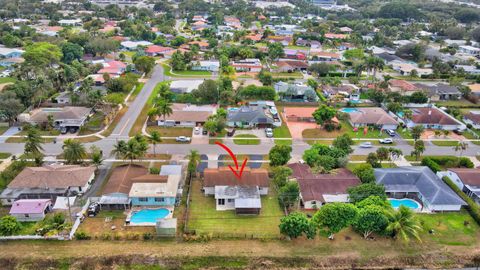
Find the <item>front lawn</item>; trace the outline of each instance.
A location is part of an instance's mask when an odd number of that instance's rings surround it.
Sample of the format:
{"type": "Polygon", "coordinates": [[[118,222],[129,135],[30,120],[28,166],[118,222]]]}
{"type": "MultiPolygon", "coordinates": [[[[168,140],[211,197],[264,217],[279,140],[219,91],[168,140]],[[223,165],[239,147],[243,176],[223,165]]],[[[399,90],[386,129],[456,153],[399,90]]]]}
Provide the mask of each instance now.
{"type": "MultiPolygon", "coordinates": [[[[53,129],[49,131],[41,130],[39,130],[39,134],[42,136],[56,136],[60,135],[60,131],[55,129],[53,129]]],[[[25,137],[9,137],[6,141],[6,143],[24,143],[25,141],[25,137]]],[[[50,143],[54,141],[54,138],[42,138],[44,144],[45,143],[50,143]]],[[[14,135],[17,136],[25,136],[27,135],[27,131],[23,130],[22,131],[14,135]]]]}
{"type": "MultiPolygon", "coordinates": [[[[151,132],[155,131],[159,132],[161,137],[173,137],[183,136],[190,137],[192,136],[193,128],[189,127],[167,127],[153,126],[149,126],[147,127],[147,131],[150,135],[151,132]]],[[[164,139],[162,138],[162,142],[160,143],[176,143],[175,138],[164,139]]]]}
{"type": "MultiPolygon", "coordinates": [[[[273,134],[274,138],[287,138],[291,138],[291,135],[289,130],[286,124],[283,122],[281,126],[273,129],[273,134]]],[[[276,139],[275,142],[276,145],[290,145],[292,144],[292,140],[278,140],[276,139]]]]}
{"type": "Polygon", "coordinates": [[[238,134],[240,135],[235,135],[233,140],[235,144],[240,145],[256,145],[260,144],[260,139],[258,139],[258,137],[252,134],[238,134]]]}
{"type": "Polygon", "coordinates": [[[0,84],[8,83],[12,83],[16,82],[16,79],[15,78],[7,77],[3,77],[1,78],[0,79],[0,84]]]}
{"type": "Polygon", "coordinates": [[[279,227],[280,218],[284,215],[279,205],[277,196],[273,188],[269,188],[269,194],[261,198],[262,207],[260,215],[256,216],[237,216],[234,211],[217,211],[214,196],[205,196],[201,191],[201,182],[197,180],[192,181],[191,198],[191,203],[189,211],[188,226],[189,230],[194,230],[198,234],[207,234],[211,233],[215,237],[268,238],[276,238],[280,236],[279,227]]]}
{"type": "Polygon", "coordinates": [[[97,111],[94,115],[92,115],[86,123],[80,128],[79,135],[85,135],[95,133],[103,129],[104,127],[105,114],[101,111],[97,111]]]}
{"type": "Polygon", "coordinates": [[[352,139],[359,138],[373,139],[384,138],[388,138],[389,136],[377,129],[369,128],[366,134],[364,134],[364,129],[359,127],[357,131],[354,131],[353,127],[346,121],[342,121],[340,130],[336,129],[330,132],[322,128],[309,129],[305,129],[302,133],[303,138],[314,138],[312,139],[321,138],[335,138],[344,134],[348,134],[352,139]]]}
{"type": "Polygon", "coordinates": [[[435,140],[431,141],[431,143],[437,146],[449,147],[453,147],[457,145],[458,143],[458,141],[448,140],[444,141],[440,140],[435,140]]]}
{"type": "Polygon", "coordinates": [[[303,78],[303,74],[301,72],[295,71],[297,72],[290,72],[292,73],[286,72],[273,72],[271,73],[273,78],[303,78]]]}

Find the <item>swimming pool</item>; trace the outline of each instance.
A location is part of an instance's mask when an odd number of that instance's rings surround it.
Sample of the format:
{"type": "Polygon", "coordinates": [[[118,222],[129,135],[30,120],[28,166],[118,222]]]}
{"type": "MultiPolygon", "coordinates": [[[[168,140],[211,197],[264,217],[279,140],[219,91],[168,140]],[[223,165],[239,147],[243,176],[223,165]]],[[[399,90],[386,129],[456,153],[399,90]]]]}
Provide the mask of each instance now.
{"type": "Polygon", "coordinates": [[[417,202],[415,200],[409,199],[395,199],[392,198],[388,199],[393,208],[398,208],[402,205],[409,208],[414,210],[422,208],[421,207],[421,205],[417,202]]]}
{"type": "Polygon", "coordinates": [[[351,113],[358,112],[358,110],[354,108],[342,108],[340,111],[344,113],[351,113]]]}
{"type": "Polygon", "coordinates": [[[132,214],[130,218],[130,222],[131,224],[142,223],[156,223],[157,219],[161,219],[166,217],[171,212],[167,209],[163,208],[158,208],[160,209],[143,209],[139,211],[132,213],[132,214]]]}

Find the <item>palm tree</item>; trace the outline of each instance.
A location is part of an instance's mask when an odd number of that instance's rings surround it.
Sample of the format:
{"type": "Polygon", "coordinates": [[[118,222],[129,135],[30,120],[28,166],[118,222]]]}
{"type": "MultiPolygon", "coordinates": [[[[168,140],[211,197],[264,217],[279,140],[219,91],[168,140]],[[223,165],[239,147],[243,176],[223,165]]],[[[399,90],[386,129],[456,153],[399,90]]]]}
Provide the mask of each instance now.
{"type": "Polygon", "coordinates": [[[118,141],[115,145],[114,143],[114,147],[111,153],[113,155],[116,157],[118,156],[122,158],[124,158],[126,153],[126,148],[127,146],[125,141],[121,140],[122,141],[118,141]]]}
{"type": "Polygon", "coordinates": [[[189,156],[188,154],[187,158],[189,161],[187,170],[189,174],[190,179],[195,173],[198,165],[201,160],[201,158],[199,152],[196,150],[191,150],[189,156]]]}
{"type": "Polygon", "coordinates": [[[160,133],[158,131],[154,131],[150,133],[149,141],[153,144],[153,148],[154,156],[156,156],[156,144],[162,141],[160,133]]]}
{"type": "Polygon", "coordinates": [[[398,210],[390,213],[390,220],[388,225],[386,231],[392,234],[395,239],[400,238],[403,240],[408,242],[410,238],[414,238],[420,241],[419,232],[421,231],[421,227],[414,215],[412,210],[402,205],[398,210]]]}
{"type": "Polygon", "coordinates": [[[173,113],[172,107],[172,103],[166,100],[160,100],[157,104],[157,112],[159,116],[163,116],[163,122],[165,126],[166,115],[167,117],[173,113]]]}
{"type": "Polygon", "coordinates": [[[27,130],[27,134],[25,139],[24,152],[26,154],[31,154],[36,155],[40,154],[43,150],[42,143],[42,138],[40,134],[36,128],[34,127],[28,127],[27,130]]]}
{"type": "Polygon", "coordinates": [[[466,142],[460,141],[454,148],[455,152],[461,151],[460,152],[460,156],[464,155],[463,154],[463,150],[464,152],[468,147],[468,143],[466,142]]]}
{"type": "Polygon", "coordinates": [[[101,166],[104,160],[102,151],[97,147],[94,145],[92,145],[90,149],[91,151],[91,155],[92,163],[96,168],[97,171],[100,165],[101,166]]]}
{"type": "Polygon", "coordinates": [[[62,147],[63,151],[63,155],[65,159],[68,164],[78,164],[82,162],[83,160],[87,155],[87,153],[85,147],[78,141],[71,139],[67,139],[62,147]]]}
{"type": "Polygon", "coordinates": [[[139,142],[133,138],[126,143],[126,151],[124,156],[126,159],[130,159],[130,163],[134,163],[133,162],[134,159],[138,159],[144,156],[146,152],[146,151],[140,142],[139,142]]]}

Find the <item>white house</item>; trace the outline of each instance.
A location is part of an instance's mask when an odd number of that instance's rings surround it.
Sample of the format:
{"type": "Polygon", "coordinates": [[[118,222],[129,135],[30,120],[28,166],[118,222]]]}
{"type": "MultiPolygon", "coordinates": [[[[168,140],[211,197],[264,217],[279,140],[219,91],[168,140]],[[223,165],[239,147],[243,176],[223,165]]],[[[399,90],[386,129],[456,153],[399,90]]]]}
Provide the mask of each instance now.
{"type": "Polygon", "coordinates": [[[207,60],[205,61],[200,61],[194,62],[191,68],[192,70],[207,71],[214,72],[218,72],[220,67],[220,64],[218,60],[207,60]]]}
{"type": "Polygon", "coordinates": [[[462,45],[458,47],[458,52],[466,54],[473,56],[480,56],[480,48],[475,47],[468,45],[462,45]]]}
{"type": "Polygon", "coordinates": [[[439,172],[436,174],[440,177],[446,176],[450,178],[462,191],[470,197],[478,204],[480,204],[480,169],[458,168],[451,168],[444,172],[439,172]]]}
{"type": "Polygon", "coordinates": [[[22,199],[14,202],[11,207],[9,214],[17,219],[17,221],[26,222],[32,222],[39,221],[44,219],[46,214],[52,209],[52,201],[49,199],[22,199]]]}

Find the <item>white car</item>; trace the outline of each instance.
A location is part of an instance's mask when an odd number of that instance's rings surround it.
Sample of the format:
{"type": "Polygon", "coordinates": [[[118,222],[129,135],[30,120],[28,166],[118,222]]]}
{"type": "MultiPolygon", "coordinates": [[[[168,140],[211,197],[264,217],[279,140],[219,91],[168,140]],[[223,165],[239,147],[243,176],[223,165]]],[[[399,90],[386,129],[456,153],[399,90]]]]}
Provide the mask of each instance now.
{"type": "Polygon", "coordinates": [[[191,140],[191,138],[189,137],[183,136],[180,136],[176,137],[176,142],[190,142],[191,140]]]}
{"type": "Polygon", "coordinates": [[[373,146],[371,142],[364,142],[359,145],[361,148],[372,148],[373,146]]]}
{"type": "Polygon", "coordinates": [[[270,138],[273,137],[273,132],[272,128],[266,128],[265,131],[266,137],[270,138]]]}
{"type": "Polygon", "coordinates": [[[195,127],[194,130],[194,134],[199,135],[200,133],[201,132],[199,127],[195,127]]]}
{"type": "Polygon", "coordinates": [[[393,144],[393,139],[391,138],[386,138],[384,139],[379,139],[379,142],[382,144],[393,144]]]}

